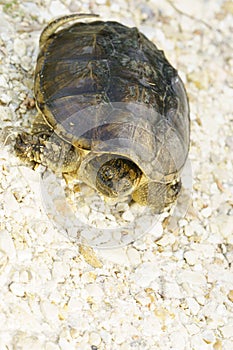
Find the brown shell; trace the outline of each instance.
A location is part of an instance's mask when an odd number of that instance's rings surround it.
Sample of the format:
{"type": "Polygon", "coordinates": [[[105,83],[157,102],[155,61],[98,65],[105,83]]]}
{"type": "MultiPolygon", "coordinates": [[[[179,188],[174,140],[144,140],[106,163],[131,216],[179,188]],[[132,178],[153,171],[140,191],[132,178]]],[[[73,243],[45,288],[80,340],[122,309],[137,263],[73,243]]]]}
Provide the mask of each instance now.
{"type": "Polygon", "coordinates": [[[175,175],[183,167],[188,153],[189,143],[189,110],[187,98],[184,87],[176,71],[167,60],[162,52],[136,28],[129,28],[117,22],[94,21],[90,23],[76,23],[51,35],[44,44],[39,55],[36,69],[35,92],[38,108],[42,111],[48,122],[60,136],[78,147],[90,150],[93,154],[108,153],[120,154],[134,161],[142,170],[147,177],[157,181],[168,181],[169,176],[175,175]]]}

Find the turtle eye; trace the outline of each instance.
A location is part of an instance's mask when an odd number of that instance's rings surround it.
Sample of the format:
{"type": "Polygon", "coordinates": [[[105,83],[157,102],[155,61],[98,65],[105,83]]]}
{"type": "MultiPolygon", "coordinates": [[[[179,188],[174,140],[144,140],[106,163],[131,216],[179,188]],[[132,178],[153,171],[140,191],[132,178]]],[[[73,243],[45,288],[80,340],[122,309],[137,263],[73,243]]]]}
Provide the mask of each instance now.
{"type": "Polygon", "coordinates": [[[113,177],[113,171],[111,167],[108,166],[104,168],[102,172],[102,175],[105,180],[111,180],[113,177]]]}

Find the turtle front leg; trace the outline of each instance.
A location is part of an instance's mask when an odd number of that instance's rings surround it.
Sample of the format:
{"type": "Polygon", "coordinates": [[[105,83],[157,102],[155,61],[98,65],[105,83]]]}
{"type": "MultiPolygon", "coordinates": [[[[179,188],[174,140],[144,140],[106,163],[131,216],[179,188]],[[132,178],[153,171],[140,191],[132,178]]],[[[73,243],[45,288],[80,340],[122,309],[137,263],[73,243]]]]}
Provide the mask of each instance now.
{"type": "Polygon", "coordinates": [[[76,173],[80,164],[80,156],[78,151],[75,147],[59,138],[47,124],[39,117],[34,124],[31,133],[24,132],[18,135],[16,139],[15,148],[16,153],[19,157],[28,162],[35,168],[39,163],[47,167],[53,171],[57,173],[76,173]]]}
{"type": "Polygon", "coordinates": [[[41,156],[40,158],[41,151],[43,147],[38,137],[25,132],[22,133],[17,135],[16,140],[14,147],[17,156],[25,161],[29,162],[30,163],[35,167],[37,166],[35,165],[41,163],[41,156]]]}
{"type": "Polygon", "coordinates": [[[132,199],[136,202],[141,205],[148,206],[157,214],[161,213],[168,207],[173,203],[174,203],[178,196],[181,188],[181,181],[182,180],[178,179],[170,183],[148,182],[144,183],[135,190],[132,195],[132,199]]]}

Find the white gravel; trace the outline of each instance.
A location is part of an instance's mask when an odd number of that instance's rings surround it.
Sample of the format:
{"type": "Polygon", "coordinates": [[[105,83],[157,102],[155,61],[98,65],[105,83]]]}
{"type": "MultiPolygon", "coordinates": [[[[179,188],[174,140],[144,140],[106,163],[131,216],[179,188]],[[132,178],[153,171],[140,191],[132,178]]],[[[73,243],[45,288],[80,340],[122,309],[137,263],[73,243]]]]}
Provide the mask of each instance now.
{"type": "MultiPolygon", "coordinates": [[[[126,350],[130,349],[145,350],[233,350],[233,174],[233,125],[232,121],[233,99],[233,76],[232,39],[233,5],[231,0],[162,1],[154,0],[143,1],[103,0],[13,1],[0,1],[0,116],[1,120],[0,181],[0,350],[77,350],[126,350]],[[58,186],[56,201],[51,204],[46,196],[52,188],[44,188],[45,182],[41,180],[40,169],[32,170],[15,157],[12,147],[15,135],[20,128],[28,129],[36,111],[33,107],[33,75],[38,49],[38,39],[41,31],[48,21],[57,16],[72,12],[88,12],[99,13],[102,19],[114,19],[130,26],[136,25],[165,52],[170,62],[177,68],[186,86],[190,101],[192,125],[190,159],[192,171],[193,189],[186,192],[182,198],[186,204],[190,200],[190,206],[180,204],[169,221],[165,214],[154,227],[148,224],[148,233],[143,235],[146,218],[138,220],[133,237],[128,237],[129,232],[112,230],[111,237],[103,232],[96,238],[94,230],[77,234],[77,221],[68,203],[64,205],[65,199],[58,186]],[[61,213],[59,222],[54,214],[61,213]]],[[[101,209],[98,201],[90,206],[85,198],[81,212],[84,220],[98,210],[111,227],[117,224],[115,214],[101,209]]],[[[117,208],[126,226],[133,222],[137,214],[137,208],[131,208],[125,203],[120,203],[117,208]]],[[[190,166],[186,182],[190,183],[190,166]]]]}

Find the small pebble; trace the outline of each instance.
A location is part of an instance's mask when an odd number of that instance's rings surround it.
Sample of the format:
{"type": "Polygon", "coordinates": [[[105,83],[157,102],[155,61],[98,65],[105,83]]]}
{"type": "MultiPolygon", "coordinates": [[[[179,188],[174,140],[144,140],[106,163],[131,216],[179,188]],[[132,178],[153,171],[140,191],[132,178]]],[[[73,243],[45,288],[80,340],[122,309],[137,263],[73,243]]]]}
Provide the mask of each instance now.
{"type": "Polygon", "coordinates": [[[133,278],[136,284],[140,285],[142,287],[148,287],[152,281],[154,281],[159,275],[159,271],[156,266],[152,263],[147,262],[142,264],[135,270],[133,277],[133,278]]]}
{"type": "Polygon", "coordinates": [[[131,264],[134,265],[139,265],[141,263],[141,259],[139,251],[134,248],[130,247],[131,248],[127,249],[127,255],[131,264]]]}
{"type": "Polygon", "coordinates": [[[198,261],[200,257],[199,256],[198,252],[192,251],[186,251],[184,254],[184,258],[188,264],[192,266],[195,265],[198,261]]]}
{"type": "Polygon", "coordinates": [[[62,282],[66,279],[65,278],[69,276],[70,270],[70,269],[69,265],[63,262],[54,262],[53,267],[52,274],[53,278],[61,282],[62,282]]]}
{"type": "Polygon", "coordinates": [[[209,207],[207,207],[201,210],[201,214],[206,218],[210,217],[212,212],[212,209],[209,207]]]}
{"type": "Polygon", "coordinates": [[[224,338],[232,338],[233,332],[233,317],[230,321],[229,319],[229,324],[224,326],[220,328],[220,332],[221,332],[224,338]]]}
{"type": "Polygon", "coordinates": [[[19,277],[20,282],[23,283],[27,283],[29,280],[31,273],[28,273],[30,272],[23,270],[25,271],[21,271],[19,277]]]}
{"type": "Polygon", "coordinates": [[[10,284],[9,288],[11,292],[15,295],[20,297],[24,296],[25,292],[25,288],[23,284],[15,282],[14,282],[10,284]]]}
{"type": "Polygon", "coordinates": [[[205,285],[206,283],[206,279],[204,275],[200,272],[190,271],[184,271],[180,273],[178,277],[181,284],[182,283],[189,283],[193,285],[205,285]]]}
{"type": "Polygon", "coordinates": [[[131,211],[129,210],[127,211],[125,211],[122,215],[122,219],[126,221],[130,222],[134,221],[134,217],[131,211]]]}
{"type": "Polygon", "coordinates": [[[200,331],[200,327],[199,327],[195,324],[188,324],[186,328],[187,328],[188,331],[191,336],[195,334],[198,334],[200,331]]]}
{"type": "Polygon", "coordinates": [[[214,332],[210,330],[207,330],[203,332],[202,335],[203,340],[208,344],[213,344],[215,341],[215,336],[214,332]]]}
{"type": "Polygon", "coordinates": [[[45,300],[41,302],[40,305],[41,312],[43,313],[44,317],[48,319],[51,322],[58,322],[58,313],[59,311],[57,306],[51,302],[47,300],[45,300]]]}
{"type": "Polygon", "coordinates": [[[51,15],[52,13],[53,19],[54,17],[63,16],[64,14],[67,10],[67,8],[61,3],[63,2],[57,1],[51,1],[51,3],[49,8],[51,15]]]}
{"type": "Polygon", "coordinates": [[[180,335],[181,332],[180,331],[177,331],[173,332],[170,336],[171,342],[173,346],[174,350],[175,348],[181,350],[186,350],[186,341],[185,336],[183,331],[182,334],[182,338],[180,335]]]}
{"type": "Polygon", "coordinates": [[[12,97],[4,93],[0,93],[0,105],[1,103],[3,104],[7,104],[7,105],[12,101],[12,97]]]}
{"type": "Polygon", "coordinates": [[[163,246],[163,247],[174,244],[176,239],[174,235],[170,234],[167,234],[165,235],[160,239],[156,241],[156,244],[160,245],[158,246],[163,246]]]}
{"type": "Polygon", "coordinates": [[[6,253],[7,255],[10,259],[14,259],[16,255],[16,251],[14,242],[11,235],[10,234],[7,230],[3,230],[1,231],[0,232],[0,250],[6,253]]]}
{"type": "Polygon", "coordinates": [[[186,300],[191,313],[191,314],[196,315],[197,315],[200,309],[200,306],[194,298],[187,298],[186,300]]]}
{"type": "Polygon", "coordinates": [[[166,282],[164,286],[164,294],[166,298],[168,298],[173,299],[174,297],[177,298],[182,298],[182,294],[181,289],[177,283],[175,282],[166,282]]]}
{"type": "Polygon", "coordinates": [[[17,56],[22,57],[26,54],[26,47],[25,43],[23,39],[15,38],[14,43],[14,51],[17,56]]]}
{"type": "Polygon", "coordinates": [[[70,334],[73,339],[75,339],[79,337],[80,336],[79,331],[79,330],[75,328],[71,328],[70,330],[70,334]]]}
{"type": "Polygon", "coordinates": [[[233,302],[233,290],[230,290],[227,296],[230,301],[233,302]]]}
{"type": "Polygon", "coordinates": [[[163,226],[161,222],[157,222],[149,231],[149,233],[154,236],[155,236],[156,239],[160,238],[162,236],[163,232],[163,226]]]}
{"type": "Polygon", "coordinates": [[[91,332],[93,333],[90,333],[89,338],[89,343],[93,345],[91,346],[95,346],[97,347],[99,346],[101,342],[101,338],[99,334],[95,332],[91,332]]]}
{"type": "Polygon", "coordinates": [[[79,251],[80,253],[83,257],[87,263],[96,268],[100,268],[102,267],[102,263],[101,262],[98,258],[96,254],[92,248],[88,246],[80,245],[79,247],[79,251]]]}
{"type": "Polygon", "coordinates": [[[45,350],[60,350],[60,348],[57,344],[50,342],[46,342],[45,346],[45,350]]]}
{"type": "Polygon", "coordinates": [[[216,350],[223,350],[222,343],[223,342],[219,339],[217,339],[217,340],[213,345],[213,349],[216,350]]]}
{"type": "Polygon", "coordinates": [[[104,259],[106,259],[106,261],[110,261],[116,264],[124,265],[128,266],[129,264],[129,259],[126,252],[124,248],[116,248],[111,250],[109,249],[103,250],[99,252],[99,255],[104,259]]]}
{"type": "Polygon", "coordinates": [[[0,87],[4,88],[8,88],[8,84],[6,78],[2,75],[0,75],[0,87]]]}

